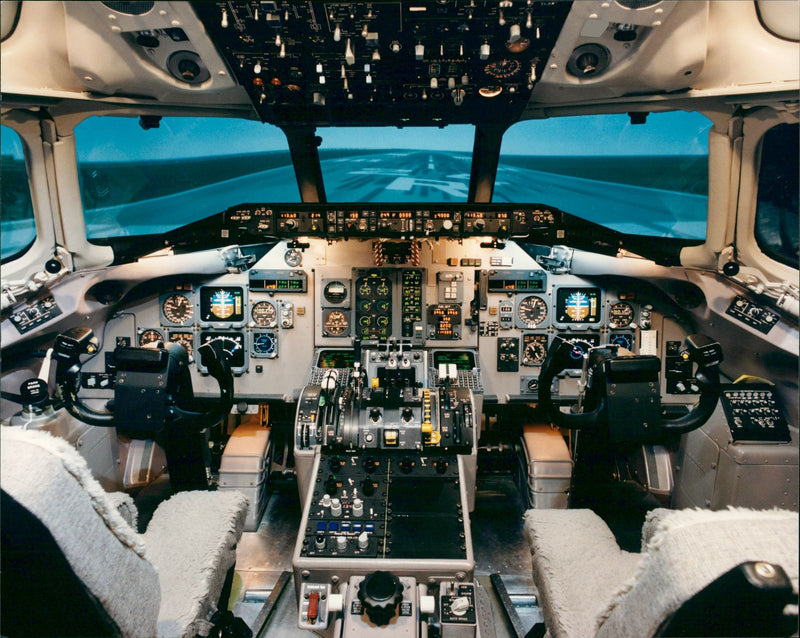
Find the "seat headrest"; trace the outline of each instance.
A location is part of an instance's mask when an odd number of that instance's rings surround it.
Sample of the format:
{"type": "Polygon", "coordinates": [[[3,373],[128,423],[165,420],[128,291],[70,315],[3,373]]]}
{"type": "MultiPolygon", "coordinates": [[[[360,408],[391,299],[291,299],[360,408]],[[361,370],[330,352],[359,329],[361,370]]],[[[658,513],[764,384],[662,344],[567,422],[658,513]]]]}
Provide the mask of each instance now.
{"type": "Polygon", "coordinates": [[[727,571],[746,561],[762,561],[781,565],[786,572],[796,593],[798,589],[798,513],[784,510],[753,510],[741,508],[730,508],[722,511],[694,510],[656,510],[650,513],[643,529],[643,557],[634,576],[619,588],[598,620],[597,638],[626,635],[651,636],[668,616],[673,613],[686,601],[727,571]]]}

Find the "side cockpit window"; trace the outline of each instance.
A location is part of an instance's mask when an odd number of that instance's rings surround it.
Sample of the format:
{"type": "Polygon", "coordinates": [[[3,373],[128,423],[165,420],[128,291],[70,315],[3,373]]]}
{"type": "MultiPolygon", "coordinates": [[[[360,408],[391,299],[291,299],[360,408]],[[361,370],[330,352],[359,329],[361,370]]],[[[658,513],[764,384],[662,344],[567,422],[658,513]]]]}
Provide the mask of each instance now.
{"type": "Polygon", "coordinates": [[[798,162],[799,146],[798,142],[799,124],[779,124],[767,132],[762,143],[761,162],[758,185],[757,207],[755,225],[755,236],[759,246],[766,255],[793,268],[798,269],[798,236],[799,232],[798,205],[798,162]]]}
{"type": "Polygon", "coordinates": [[[0,173],[2,177],[0,184],[1,197],[0,204],[0,243],[2,262],[10,261],[23,253],[34,242],[36,235],[36,229],[29,181],[25,161],[22,142],[18,134],[11,127],[3,126],[0,136],[0,173]]]}

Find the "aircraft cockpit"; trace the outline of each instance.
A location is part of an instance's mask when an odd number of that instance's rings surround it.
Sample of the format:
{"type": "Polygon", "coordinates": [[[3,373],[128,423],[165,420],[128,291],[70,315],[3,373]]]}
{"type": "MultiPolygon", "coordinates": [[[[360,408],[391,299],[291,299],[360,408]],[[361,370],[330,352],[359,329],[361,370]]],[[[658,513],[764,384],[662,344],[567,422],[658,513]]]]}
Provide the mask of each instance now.
{"type": "Polygon", "coordinates": [[[796,2],[651,0],[344,2],[157,2],[2,2],[0,86],[2,90],[2,384],[1,416],[2,635],[281,636],[446,638],[725,635],[796,636],[798,579],[798,121],[800,16],[796,2]]]}

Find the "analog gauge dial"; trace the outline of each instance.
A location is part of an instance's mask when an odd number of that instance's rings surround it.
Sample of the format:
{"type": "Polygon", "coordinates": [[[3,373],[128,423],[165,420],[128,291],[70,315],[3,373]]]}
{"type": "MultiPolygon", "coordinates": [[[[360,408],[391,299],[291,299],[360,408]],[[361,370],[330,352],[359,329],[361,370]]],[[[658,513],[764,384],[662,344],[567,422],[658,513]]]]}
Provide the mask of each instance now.
{"type": "Polygon", "coordinates": [[[488,76],[499,79],[504,79],[512,77],[520,71],[521,66],[519,61],[515,59],[502,59],[488,64],[484,67],[484,71],[488,76]]]}
{"type": "Polygon", "coordinates": [[[359,294],[364,297],[372,296],[372,287],[369,281],[365,279],[360,285],[358,289],[359,294]]]}
{"type": "Polygon", "coordinates": [[[347,296],[347,287],[342,281],[331,281],[325,287],[323,293],[324,299],[330,303],[337,304],[343,303],[347,296]]]}
{"type": "Polygon", "coordinates": [[[536,334],[534,335],[524,335],[523,342],[523,352],[522,365],[527,366],[541,365],[546,357],[547,351],[547,336],[542,334],[536,334]]]}
{"type": "Polygon", "coordinates": [[[161,332],[157,330],[153,329],[149,329],[142,331],[139,335],[138,343],[140,347],[142,347],[159,342],[163,342],[164,338],[161,332]]]}
{"type": "Polygon", "coordinates": [[[183,324],[189,321],[193,315],[193,307],[192,303],[188,297],[182,294],[172,294],[165,298],[162,304],[162,309],[164,316],[170,323],[177,324],[183,324]]]}
{"type": "Polygon", "coordinates": [[[274,334],[266,332],[264,333],[254,333],[253,336],[253,346],[252,344],[254,354],[270,358],[274,358],[277,350],[277,342],[274,334]]]}
{"type": "Polygon", "coordinates": [[[193,342],[194,336],[192,332],[184,331],[179,332],[169,332],[169,341],[173,343],[177,343],[183,346],[187,350],[190,360],[193,358],[193,342]]]}
{"type": "Polygon", "coordinates": [[[585,355],[587,355],[593,346],[593,343],[586,339],[577,338],[571,339],[572,349],[569,355],[573,361],[582,361],[585,355]]]}
{"type": "Polygon", "coordinates": [[[328,336],[344,336],[349,330],[349,320],[346,314],[340,310],[328,310],[323,319],[323,327],[328,336]]]}
{"type": "Polygon", "coordinates": [[[633,322],[634,316],[634,310],[630,303],[624,302],[619,302],[612,305],[609,309],[609,325],[613,328],[624,328],[628,326],[633,322]]]}
{"type": "Polygon", "coordinates": [[[529,296],[521,299],[518,304],[517,311],[518,319],[525,327],[534,328],[543,322],[547,317],[548,312],[547,303],[541,298],[537,296],[529,296]]]}
{"type": "Polygon", "coordinates": [[[302,251],[293,248],[286,251],[284,255],[284,259],[286,264],[291,267],[295,267],[299,266],[302,262],[302,251]]]}
{"type": "Polygon", "coordinates": [[[633,335],[625,333],[619,334],[614,334],[610,337],[609,341],[612,345],[616,345],[625,349],[629,351],[633,352],[634,346],[634,340],[633,335]]]}
{"type": "Polygon", "coordinates": [[[275,306],[270,301],[261,301],[255,304],[254,304],[251,310],[251,316],[255,324],[261,327],[272,327],[276,325],[276,318],[277,314],[275,306]]]}

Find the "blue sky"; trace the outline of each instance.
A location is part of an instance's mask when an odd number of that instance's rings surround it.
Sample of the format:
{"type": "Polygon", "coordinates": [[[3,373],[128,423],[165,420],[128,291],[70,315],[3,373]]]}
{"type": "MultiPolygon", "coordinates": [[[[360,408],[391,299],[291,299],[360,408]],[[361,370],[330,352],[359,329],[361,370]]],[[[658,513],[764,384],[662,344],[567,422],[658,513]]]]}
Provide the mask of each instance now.
{"type": "MultiPolygon", "coordinates": [[[[502,154],[553,155],[706,154],[709,121],[698,113],[677,113],[651,114],[646,125],[630,125],[627,115],[589,116],[526,121],[514,125],[504,136],[502,154]]],[[[209,118],[164,118],[159,129],[141,130],[137,118],[92,117],[76,129],[79,158],[85,161],[106,161],[123,159],[162,158],[233,154],[288,149],[285,137],[278,127],[250,121],[209,118]]],[[[472,152],[474,127],[461,125],[444,128],[319,128],[318,133],[323,139],[322,148],[386,149],[393,148],[472,152]]],[[[6,152],[6,139],[3,135],[3,152],[6,152]]]]}
{"type": "Polygon", "coordinates": [[[2,130],[0,132],[0,154],[5,155],[12,155],[17,158],[22,158],[23,156],[22,144],[16,132],[6,126],[2,126],[2,130]]]}

